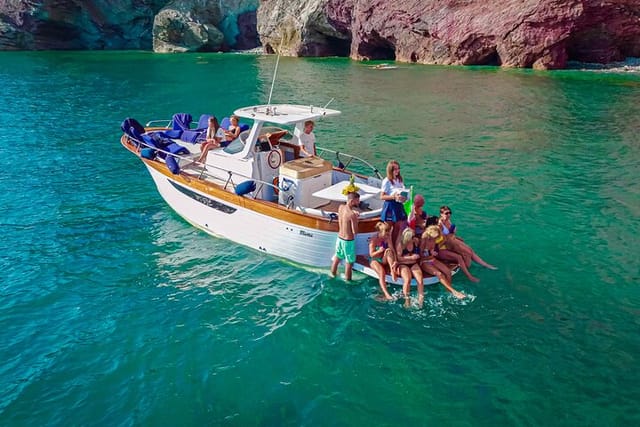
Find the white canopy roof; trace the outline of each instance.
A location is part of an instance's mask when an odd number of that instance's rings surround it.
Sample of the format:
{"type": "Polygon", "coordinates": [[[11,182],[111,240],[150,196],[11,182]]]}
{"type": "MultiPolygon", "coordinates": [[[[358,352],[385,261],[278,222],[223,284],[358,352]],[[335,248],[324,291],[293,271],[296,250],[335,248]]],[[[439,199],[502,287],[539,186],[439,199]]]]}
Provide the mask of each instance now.
{"type": "Polygon", "coordinates": [[[341,114],[341,111],[330,109],[314,106],[297,105],[285,104],[272,104],[270,105],[260,105],[241,108],[235,111],[234,114],[242,118],[273,123],[276,124],[286,125],[308,120],[314,120],[323,117],[333,116],[341,114]]]}

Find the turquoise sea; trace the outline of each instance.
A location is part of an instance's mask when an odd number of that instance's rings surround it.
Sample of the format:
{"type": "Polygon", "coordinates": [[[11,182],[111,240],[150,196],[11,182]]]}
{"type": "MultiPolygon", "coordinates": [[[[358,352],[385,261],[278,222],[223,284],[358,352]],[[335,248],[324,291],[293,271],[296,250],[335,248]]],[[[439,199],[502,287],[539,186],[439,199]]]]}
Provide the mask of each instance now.
{"type": "Polygon", "coordinates": [[[316,124],[318,144],[336,150],[359,153],[382,169],[389,159],[398,159],[406,182],[425,195],[429,214],[449,204],[460,235],[499,271],[471,268],[481,283],[471,283],[460,273],[453,284],[473,297],[458,303],[440,288],[430,286],[423,309],[378,301],[376,280],[360,276],[352,283],[330,278],[325,271],[304,269],[196,231],[164,204],[142,164],[119,145],[120,123],[128,115],[144,122],[182,112],[228,115],[234,108],[267,101],[276,57],[229,54],[162,55],[136,52],[0,52],[0,235],[0,426],[166,426],[189,425],[273,426],[547,426],[623,426],[640,424],[640,243],[640,73],[508,70],[491,67],[443,67],[399,64],[399,69],[379,71],[346,59],[281,59],[272,101],[332,106],[344,115],[316,124]]]}

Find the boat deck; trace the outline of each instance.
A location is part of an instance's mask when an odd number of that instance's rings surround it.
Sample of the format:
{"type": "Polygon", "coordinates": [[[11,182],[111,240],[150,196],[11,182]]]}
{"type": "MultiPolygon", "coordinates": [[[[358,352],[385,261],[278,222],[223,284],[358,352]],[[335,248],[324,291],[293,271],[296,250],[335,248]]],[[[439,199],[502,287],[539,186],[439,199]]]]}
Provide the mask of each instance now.
{"type": "MultiPolygon", "coordinates": [[[[181,172],[200,180],[224,187],[230,192],[234,192],[234,186],[240,183],[235,181],[229,182],[224,179],[209,174],[206,167],[196,161],[200,154],[197,153],[184,156],[180,163],[181,172]]],[[[340,205],[345,203],[337,200],[326,200],[326,203],[313,209],[299,208],[306,212],[311,213],[318,211],[319,216],[324,216],[330,213],[337,213],[340,205]]],[[[359,211],[364,214],[372,211],[368,202],[362,201],[359,207],[359,211]]]]}

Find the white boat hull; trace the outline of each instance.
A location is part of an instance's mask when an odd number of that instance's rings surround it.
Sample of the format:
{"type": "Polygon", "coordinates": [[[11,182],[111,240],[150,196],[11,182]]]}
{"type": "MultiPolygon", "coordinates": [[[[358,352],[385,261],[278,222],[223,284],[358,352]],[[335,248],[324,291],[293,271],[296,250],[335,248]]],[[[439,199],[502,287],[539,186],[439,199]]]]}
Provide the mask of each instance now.
{"type": "MultiPolygon", "coordinates": [[[[298,225],[234,204],[216,198],[210,194],[205,194],[175,181],[148,165],[146,166],[154,181],[161,196],[176,213],[198,228],[212,235],[222,237],[265,253],[280,257],[302,264],[317,267],[329,267],[335,251],[336,232],[325,231],[298,225]]],[[[356,237],[356,253],[365,254],[368,250],[368,240],[374,233],[362,233],[356,237]]]]}

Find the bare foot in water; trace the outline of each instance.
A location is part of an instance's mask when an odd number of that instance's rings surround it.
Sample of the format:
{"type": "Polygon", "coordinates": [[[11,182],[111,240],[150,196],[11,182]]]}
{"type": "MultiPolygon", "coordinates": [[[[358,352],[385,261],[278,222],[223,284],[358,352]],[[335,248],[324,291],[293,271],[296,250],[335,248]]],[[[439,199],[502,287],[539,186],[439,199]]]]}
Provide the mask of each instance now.
{"type": "Polygon", "coordinates": [[[463,293],[458,291],[452,291],[453,295],[458,299],[463,299],[467,296],[463,293]]]}
{"type": "Polygon", "coordinates": [[[494,266],[490,264],[487,264],[486,267],[487,268],[491,270],[498,270],[498,267],[494,266]]]}
{"type": "Polygon", "coordinates": [[[385,294],[379,295],[375,298],[379,301],[383,301],[382,302],[386,301],[390,301],[394,299],[391,295],[387,293],[385,296],[385,294]]]}
{"type": "Polygon", "coordinates": [[[469,279],[471,281],[476,283],[481,281],[480,280],[480,279],[474,276],[470,276],[469,279]]]}

